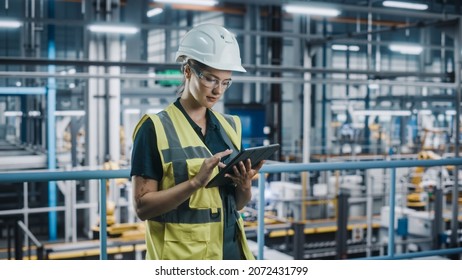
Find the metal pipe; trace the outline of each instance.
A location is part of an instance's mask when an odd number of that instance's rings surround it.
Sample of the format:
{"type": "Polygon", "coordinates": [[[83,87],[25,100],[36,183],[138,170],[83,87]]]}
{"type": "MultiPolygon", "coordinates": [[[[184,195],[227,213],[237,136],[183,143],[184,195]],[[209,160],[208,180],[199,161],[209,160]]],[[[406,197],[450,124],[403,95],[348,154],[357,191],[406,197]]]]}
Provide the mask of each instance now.
{"type": "Polygon", "coordinates": [[[101,179],[100,182],[100,229],[99,233],[100,243],[100,260],[107,260],[107,219],[106,212],[107,208],[106,203],[106,179],[101,179]]]}
{"type": "MultiPolygon", "coordinates": [[[[47,96],[46,104],[47,116],[47,140],[48,162],[48,169],[56,169],[56,144],[55,125],[55,121],[56,91],[56,79],[50,75],[56,75],[56,65],[48,65],[48,73],[49,75],[47,83],[48,88],[46,96],[47,96]]],[[[48,26],[48,59],[52,60],[56,58],[55,33],[55,26],[48,26]]],[[[49,211],[49,236],[50,240],[57,240],[57,216],[55,211],[49,211]]],[[[53,207],[57,205],[57,201],[56,182],[48,182],[48,202],[50,207],[53,207]]],[[[55,8],[54,1],[49,1],[48,10],[49,17],[54,17],[55,8]]]]}
{"type": "Polygon", "coordinates": [[[367,223],[366,221],[367,226],[366,233],[366,255],[367,257],[371,256],[372,252],[371,248],[372,244],[372,234],[373,212],[373,191],[372,186],[374,186],[374,177],[371,177],[371,182],[367,185],[366,194],[367,198],[366,203],[366,217],[367,223]]]}
{"type": "MultiPolygon", "coordinates": [[[[105,105],[107,116],[106,121],[107,133],[108,137],[107,138],[106,155],[110,156],[110,161],[119,162],[120,158],[120,129],[121,119],[120,115],[121,99],[121,81],[118,79],[109,79],[107,85],[105,105]]],[[[119,36],[106,36],[107,44],[106,51],[107,59],[113,61],[121,61],[120,52],[121,54],[120,40],[119,36]]],[[[110,75],[122,75],[120,67],[110,67],[107,70],[110,75]]]]}
{"type": "MultiPolygon", "coordinates": [[[[58,206],[56,207],[42,207],[38,208],[22,209],[20,209],[0,210],[0,216],[20,215],[34,214],[39,213],[45,213],[51,211],[65,211],[65,207],[63,206],[58,206]]],[[[85,207],[88,208],[90,207],[85,207]]]]}
{"type": "Polygon", "coordinates": [[[16,223],[14,227],[14,239],[15,255],[15,259],[18,260],[22,260],[23,258],[23,242],[22,237],[20,233],[20,228],[19,223],[16,223]]]}
{"type": "Polygon", "coordinates": [[[389,258],[394,256],[395,244],[395,237],[394,233],[395,229],[395,202],[396,180],[396,169],[392,167],[391,171],[390,186],[389,207],[389,218],[388,239],[388,254],[389,258]]]}
{"type": "MultiPolygon", "coordinates": [[[[265,164],[260,171],[264,173],[287,172],[317,171],[338,170],[373,169],[394,168],[412,167],[419,166],[423,167],[440,166],[448,166],[462,165],[462,158],[453,158],[433,160],[383,160],[360,162],[335,162],[313,163],[304,164],[302,163],[279,163],[265,164]]],[[[118,178],[130,178],[130,169],[120,169],[118,170],[77,170],[69,171],[49,170],[10,172],[0,172],[0,182],[18,183],[28,181],[35,181],[40,182],[67,180],[89,180],[97,178],[111,179],[118,178]]]]}
{"type": "MultiPolygon", "coordinates": [[[[303,100],[303,108],[302,112],[303,116],[302,139],[302,161],[306,164],[310,162],[311,150],[311,143],[310,145],[311,137],[311,113],[312,109],[311,98],[312,94],[311,85],[307,83],[304,83],[302,88],[303,100]]],[[[306,172],[301,174],[302,178],[302,203],[300,207],[302,211],[301,212],[301,220],[306,220],[306,212],[304,209],[305,198],[308,192],[309,186],[308,174],[306,172]]],[[[303,56],[303,67],[308,69],[312,67],[312,58],[310,52],[310,48],[304,43],[303,56]]],[[[311,80],[311,73],[307,72],[303,74],[303,80],[311,80]]],[[[305,27],[307,32],[310,30],[310,21],[307,20],[305,27]]]]}
{"type": "MultiPolygon", "coordinates": [[[[302,66],[290,66],[261,64],[255,65],[249,65],[245,64],[243,65],[248,71],[273,72],[294,72],[320,74],[348,74],[369,75],[375,77],[385,78],[408,77],[431,78],[438,78],[443,79],[450,78],[449,74],[445,73],[420,72],[414,71],[387,71],[360,69],[330,68],[306,67],[306,64],[302,66]]],[[[78,66],[82,67],[95,66],[105,66],[103,67],[118,66],[128,68],[132,67],[137,68],[154,68],[158,70],[179,69],[179,63],[156,63],[140,61],[114,61],[93,59],[89,60],[73,59],[60,59],[32,58],[10,57],[0,57],[0,64],[11,65],[45,65],[68,66],[78,66]]],[[[58,75],[68,79],[73,78],[77,75],[86,73],[64,74],[58,75]]],[[[182,79],[180,74],[175,76],[168,76],[169,79],[175,78],[182,79]]],[[[150,78],[162,77],[166,75],[156,75],[150,78]]],[[[2,73],[7,73],[12,71],[3,71],[2,73]]],[[[136,75],[131,73],[123,74],[136,75]]],[[[36,73],[34,72],[25,72],[28,73],[36,73]]]]}
{"type": "Polygon", "coordinates": [[[19,172],[4,172],[0,173],[0,182],[5,182],[16,183],[28,181],[46,182],[49,181],[74,180],[91,180],[97,178],[111,179],[118,178],[130,178],[130,169],[121,169],[119,170],[76,170],[70,171],[48,170],[43,170],[32,172],[33,171],[19,172]]]}
{"type": "MultiPolygon", "coordinates": [[[[284,83],[317,84],[332,84],[365,85],[371,84],[369,80],[357,79],[344,80],[338,79],[317,79],[305,80],[304,78],[280,77],[239,76],[233,76],[233,82],[250,83],[260,82],[269,83],[284,83]]],[[[93,78],[110,79],[130,80],[134,79],[143,80],[174,80],[178,78],[174,76],[160,75],[153,77],[143,74],[122,74],[118,75],[102,74],[97,74],[77,73],[72,75],[72,78],[77,79],[89,79],[93,78]]],[[[421,82],[405,81],[383,80],[374,81],[374,83],[381,85],[396,86],[409,86],[435,88],[444,88],[453,89],[457,87],[455,83],[421,82]]],[[[31,72],[9,71],[0,71],[0,77],[20,77],[24,78],[28,77],[45,78],[59,78],[69,79],[69,76],[63,76],[59,74],[50,74],[46,72],[31,72]]]]}
{"type": "Polygon", "coordinates": [[[44,246],[42,244],[28,228],[22,221],[18,221],[17,223],[18,225],[30,240],[38,247],[44,246]]]}
{"type": "Polygon", "coordinates": [[[305,227],[305,223],[303,222],[296,222],[292,224],[292,226],[294,231],[294,235],[293,240],[294,238],[293,245],[293,255],[295,260],[303,260],[304,258],[304,251],[305,235],[304,231],[305,227]]]}
{"type": "MultiPolygon", "coordinates": [[[[423,167],[454,165],[462,165],[462,158],[449,158],[451,159],[427,160],[385,160],[377,161],[355,162],[319,163],[311,163],[307,164],[297,163],[283,163],[265,164],[260,171],[268,173],[279,172],[291,172],[314,171],[341,170],[371,169],[396,168],[422,166],[423,167]]],[[[0,178],[1,180],[1,173],[0,178]]]]}
{"type": "MultiPolygon", "coordinates": [[[[454,44],[456,50],[454,53],[454,63],[455,83],[457,86],[455,93],[456,97],[455,104],[455,109],[456,113],[455,118],[455,128],[454,132],[455,150],[455,156],[458,157],[460,152],[460,138],[461,130],[460,132],[461,125],[460,118],[461,110],[460,106],[461,106],[462,93],[461,82],[462,58],[461,52],[462,44],[462,18],[460,18],[458,24],[455,29],[454,44]]],[[[458,210],[459,204],[458,200],[459,198],[459,166],[455,166],[454,181],[454,185],[452,189],[452,202],[451,200],[452,208],[451,231],[450,241],[451,239],[451,247],[457,247],[458,241],[458,235],[459,223],[458,219],[459,209],[458,210]]]]}
{"type": "MultiPolygon", "coordinates": [[[[23,213],[23,218],[25,222],[26,227],[30,226],[29,225],[29,215],[28,210],[30,209],[29,206],[28,199],[29,195],[28,188],[29,182],[24,182],[23,185],[23,207],[25,211],[23,213]]],[[[26,239],[25,237],[24,242],[27,242],[27,238],[26,239]]]]}
{"type": "Polygon", "coordinates": [[[264,243],[265,239],[264,232],[264,220],[265,198],[264,194],[265,190],[265,173],[261,172],[259,173],[258,182],[259,195],[258,206],[258,212],[257,221],[258,219],[257,227],[258,225],[257,238],[258,250],[257,259],[260,260],[264,260],[264,243]]]}

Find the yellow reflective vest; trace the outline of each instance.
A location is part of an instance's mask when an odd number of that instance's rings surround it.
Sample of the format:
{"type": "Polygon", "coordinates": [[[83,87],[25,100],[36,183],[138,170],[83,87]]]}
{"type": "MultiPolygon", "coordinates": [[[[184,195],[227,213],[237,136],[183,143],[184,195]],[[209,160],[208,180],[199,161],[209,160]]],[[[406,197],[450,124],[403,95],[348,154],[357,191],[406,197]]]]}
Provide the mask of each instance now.
{"type": "MultiPolygon", "coordinates": [[[[223,259],[223,232],[224,228],[223,211],[223,206],[218,187],[207,188],[201,187],[189,199],[175,209],[146,221],[146,244],[147,248],[146,259],[165,260],[176,260],[185,259],[202,260],[223,259]]],[[[165,190],[194,177],[198,172],[205,158],[212,157],[211,153],[189,123],[186,116],[172,103],[163,111],[155,115],[145,115],[140,121],[134,131],[134,136],[145,121],[150,117],[155,127],[158,148],[160,155],[164,175],[159,184],[159,190],[165,190]]],[[[225,115],[212,111],[219,121],[225,142],[231,147],[241,147],[241,126],[240,119],[236,116],[225,115]]],[[[244,259],[254,259],[246,240],[242,218],[238,218],[239,231],[238,236],[242,254],[244,259]]],[[[213,172],[212,177],[218,173],[218,166],[213,172]]],[[[232,150],[237,153],[237,149],[232,150]]]]}

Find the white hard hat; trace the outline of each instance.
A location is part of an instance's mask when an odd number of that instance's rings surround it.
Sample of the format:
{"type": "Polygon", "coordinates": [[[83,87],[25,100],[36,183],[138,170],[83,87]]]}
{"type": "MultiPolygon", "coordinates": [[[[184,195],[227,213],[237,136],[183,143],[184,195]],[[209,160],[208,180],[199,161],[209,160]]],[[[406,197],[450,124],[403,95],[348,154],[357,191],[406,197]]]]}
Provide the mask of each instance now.
{"type": "Polygon", "coordinates": [[[241,62],[239,46],[234,35],[220,25],[206,23],[197,26],[187,32],[180,42],[179,48],[176,54],[176,62],[182,62],[186,59],[193,59],[208,66],[216,69],[233,71],[246,72],[246,70],[242,67],[241,62]]]}

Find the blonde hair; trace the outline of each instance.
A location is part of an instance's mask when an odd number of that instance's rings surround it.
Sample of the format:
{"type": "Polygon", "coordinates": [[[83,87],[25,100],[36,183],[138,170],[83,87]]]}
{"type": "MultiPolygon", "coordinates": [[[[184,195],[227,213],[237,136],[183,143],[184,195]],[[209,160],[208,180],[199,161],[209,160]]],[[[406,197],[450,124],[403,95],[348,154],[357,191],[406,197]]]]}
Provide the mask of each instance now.
{"type": "MultiPolygon", "coordinates": [[[[184,73],[186,66],[191,67],[198,70],[202,71],[211,69],[212,68],[196,60],[192,59],[185,59],[185,60],[181,65],[181,69],[180,67],[181,73],[185,74],[184,73]]],[[[181,83],[178,87],[177,90],[177,95],[180,96],[183,92],[185,88],[186,79],[183,74],[183,79],[181,83]]]]}

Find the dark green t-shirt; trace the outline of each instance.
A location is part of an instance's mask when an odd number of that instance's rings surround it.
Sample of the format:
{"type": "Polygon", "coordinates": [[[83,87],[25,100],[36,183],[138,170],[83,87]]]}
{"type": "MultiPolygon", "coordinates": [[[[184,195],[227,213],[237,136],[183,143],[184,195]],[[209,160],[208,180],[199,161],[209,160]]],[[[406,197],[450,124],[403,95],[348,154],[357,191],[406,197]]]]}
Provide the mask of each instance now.
{"type": "MultiPolygon", "coordinates": [[[[137,175],[146,178],[153,179],[160,182],[163,176],[162,165],[157,144],[157,139],[154,125],[151,119],[147,119],[141,126],[137,133],[133,144],[131,164],[131,176],[137,175]]],[[[224,234],[223,259],[240,259],[241,257],[236,233],[238,232],[236,221],[239,215],[236,209],[235,200],[235,189],[231,186],[221,186],[220,193],[223,203],[224,211],[224,234]]],[[[202,134],[201,129],[189,116],[185,111],[178,98],[174,105],[179,108],[188,120],[191,125],[208,148],[214,154],[229,149],[234,149],[234,147],[229,147],[224,141],[220,132],[221,127],[218,120],[210,110],[207,110],[207,131],[205,136],[202,134]]],[[[226,161],[226,158],[221,159],[226,161]]]]}

